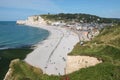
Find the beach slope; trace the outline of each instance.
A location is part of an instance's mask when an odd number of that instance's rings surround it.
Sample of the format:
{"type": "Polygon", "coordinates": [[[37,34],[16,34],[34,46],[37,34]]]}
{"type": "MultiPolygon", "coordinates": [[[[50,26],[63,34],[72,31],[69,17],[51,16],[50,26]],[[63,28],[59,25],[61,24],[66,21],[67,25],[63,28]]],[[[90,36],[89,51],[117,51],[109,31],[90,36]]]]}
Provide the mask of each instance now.
{"type": "Polygon", "coordinates": [[[80,41],[79,40],[77,34],[76,34],[73,32],[65,28],[53,26],[49,26],[38,24],[29,24],[30,26],[42,28],[48,30],[50,32],[50,36],[45,40],[44,41],[39,43],[35,49],[34,51],[27,55],[27,57],[25,59],[26,62],[34,66],[38,67],[42,69],[44,73],[51,75],[51,74],[58,75],[64,75],[64,70],[66,66],[67,54],[72,51],[72,50],[76,44],[76,43],[80,41]]]}

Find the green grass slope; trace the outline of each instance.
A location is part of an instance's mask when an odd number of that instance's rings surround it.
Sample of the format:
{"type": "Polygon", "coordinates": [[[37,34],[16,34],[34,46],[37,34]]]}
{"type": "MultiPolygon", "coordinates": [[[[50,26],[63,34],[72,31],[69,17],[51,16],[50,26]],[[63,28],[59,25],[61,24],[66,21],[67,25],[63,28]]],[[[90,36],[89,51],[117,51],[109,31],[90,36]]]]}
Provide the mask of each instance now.
{"type": "Polygon", "coordinates": [[[18,59],[16,59],[12,61],[10,65],[11,70],[11,74],[7,77],[7,80],[59,80],[59,77],[55,76],[49,76],[45,74],[43,74],[42,70],[39,68],[34,67],[30,65],[25,62],[18,59]]]}
{"type": "Polygon", "coordinates": [[[118,61],[119,63],[120,59],[120,26],[116,26],[112,27],[106,27],[105,29],[101,30],[101,33],[91,41],[89,42],[84,42],[86,43],[82,46],[81,47],[78,43],[70,54],[71,55],[86,55],[98,57],[100,59],[101,59],[106,62],[106,61],[108,62],[112,62],[110,61],[114,62],[118,61]]]}
{"type": "Polygon", "coordinates": [[[73,50],[69,55],[85,55],[97,57],[98,59],[103,60],[103,63],[99,64],[95,66],[84,69],[82,69],[69,75],[71,79],[72,80],[120,80],[120,72],[119,74],[120,70],[120,25],[112,27],[106,27],[105,29],[101,30],[101,33],[91,41],[89,42],[84,42],[86,43],[82,46],[81,47],[78,43],[73,50]]]}
{"type": "Polygon", "coordinates": [[[82,69],[71,74],[69,74],[70,80],[119,80],[120,78],[120,73],[119,75],[120,69],[120,67],[118,66],[113,65],[109,63],[101,63],[103,64],[99,64],[95,66],[84,69],[82,69]]]}

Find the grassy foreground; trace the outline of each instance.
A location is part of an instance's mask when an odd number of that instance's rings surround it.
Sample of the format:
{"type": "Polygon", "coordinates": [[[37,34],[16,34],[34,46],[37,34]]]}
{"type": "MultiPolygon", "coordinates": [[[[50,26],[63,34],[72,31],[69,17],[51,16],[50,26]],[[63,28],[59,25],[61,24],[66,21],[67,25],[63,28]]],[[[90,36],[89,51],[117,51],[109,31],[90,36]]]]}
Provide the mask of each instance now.
{"type": "Polygon", "coordinates": [[[25,62],[18,59],[16,59],[12,61],[10,65],[10,67],[12,71],[11,70],[11,75],[8,75],[10,76],[6,79],[10,80],[8,79],[13,80],[58,80],[59,79],[60,80],[58,76],[50,76],[43,74],[42,70],[39,68],[34,67],[30,65],[25,62]]]}
{"type": "MultiPolygon", "coordinates": [[[[78,43],[73,50],[69,55],[85,55],[97,57],[99,59],[103,61],[103,63],[98,64],[98,65],[86,68],[84,68],[78,71],[72,73],[68,75],[70,79],[71,80],[120,80],[120,26],[116,26],[112,27],[107,27],[101,31],[100,35],[99,35],[91,41],[89,42],[84,42],[86,43],[82,46],[81,47],[78,43]]],[[[13,72],[11,75],[13,75],[8,79],[15,80],[65,80],[60,78],[62,77],[58,76],[50,76],[43,74],[41,70],[30,65],[20,60],[16,60],[18,61],[14,63],[12,62],[10,66],[12,68],[13,72]]]]}

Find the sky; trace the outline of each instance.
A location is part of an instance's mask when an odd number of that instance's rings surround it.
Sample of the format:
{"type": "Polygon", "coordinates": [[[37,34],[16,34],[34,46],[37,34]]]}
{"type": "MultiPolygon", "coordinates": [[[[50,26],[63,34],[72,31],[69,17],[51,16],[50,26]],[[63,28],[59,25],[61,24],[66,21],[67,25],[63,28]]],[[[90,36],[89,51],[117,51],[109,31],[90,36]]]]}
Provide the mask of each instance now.
{"type": "Polygon", "coordinates": [[[22,19],[26,19],[28,16],[35,15],[51,13],[51,14],[64,13],[83,13],[96,15],[101,17],[114,18],[120,18],[120,0],[0,0],[0,21],[14,21],[22,19]]]}

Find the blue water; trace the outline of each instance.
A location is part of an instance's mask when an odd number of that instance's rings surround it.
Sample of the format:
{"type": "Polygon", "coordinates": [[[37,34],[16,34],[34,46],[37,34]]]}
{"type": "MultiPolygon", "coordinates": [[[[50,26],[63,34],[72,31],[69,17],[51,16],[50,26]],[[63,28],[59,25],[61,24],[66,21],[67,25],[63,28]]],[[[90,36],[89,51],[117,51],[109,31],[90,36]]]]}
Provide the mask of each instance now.
{"type": "Polygon", "coordinates": [[[41,29],[39,28],[33,27],[22,25],[17,25],[16,22],[4,21],[0,21],[0,49],[16,48],[22,47],[29,46],[36,44],[41,41],[45,39],[49,36],[49,32],[46,30],[41,29]]]}

